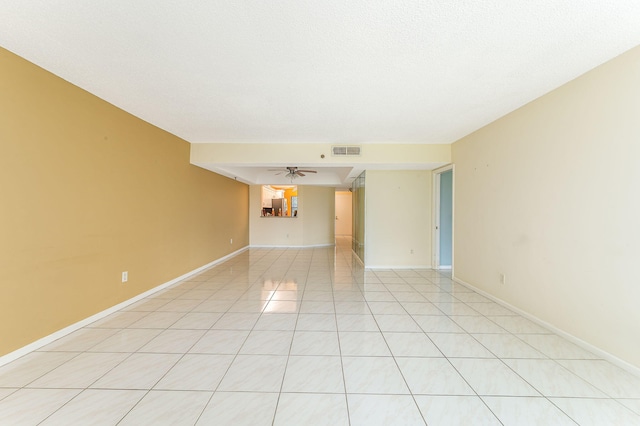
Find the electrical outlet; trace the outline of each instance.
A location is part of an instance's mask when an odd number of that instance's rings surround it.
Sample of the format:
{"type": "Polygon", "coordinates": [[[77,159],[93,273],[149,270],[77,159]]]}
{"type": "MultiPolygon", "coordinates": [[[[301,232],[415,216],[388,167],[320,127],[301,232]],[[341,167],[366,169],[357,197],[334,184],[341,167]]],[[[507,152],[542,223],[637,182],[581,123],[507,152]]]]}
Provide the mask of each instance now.
{"type": "Polygon", "coordinates": [[[124,271],[123,273],[122,271],[122,283],[124,283],[128,281],[128,271],[124,271]]]}
{"type": "Polygon", "coordinates": [[[414,254],[414,250],[412,248],[410,251],[410,254],[414,254]]]}
{"type": "Polygon", "coordinates": [[[503,285],[507,284],[506,283],[506,275],[503,273],[501,273],[500,276],[500,283],[503,285]]]}
{"type": "Polygon", "coordinates": [[[230,244],[233,244],[233,240],[231,237],[230,242],[230,244]]]}

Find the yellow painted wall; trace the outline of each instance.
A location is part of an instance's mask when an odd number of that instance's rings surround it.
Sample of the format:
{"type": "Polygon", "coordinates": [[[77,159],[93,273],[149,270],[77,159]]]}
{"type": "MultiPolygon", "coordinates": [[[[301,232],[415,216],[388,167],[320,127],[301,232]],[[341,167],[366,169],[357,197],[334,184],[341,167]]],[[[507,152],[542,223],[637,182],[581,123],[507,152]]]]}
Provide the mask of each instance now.
{"type": "Polygon", "coordinates": [[[0,355],[8,353],[47,335],[248,245],[248,186],[220,176],[189,164],[189,143],[134,117],[1,48],[0,51],[0,355]],[[121,271],[129,271],[129,283],[121,284],[121,271]]]}
{"type": "Polygon", "coordinates": [[[284,192],[284,196],[287,200],[288,209],[287,212],[287,216],[292,216],[293,214],[292,202],[291,197],[297,197],[298,193],[297,192],[297,187],[295,188],[286,188],[284,192]]]}
{"type": "Polygon", "coordinates": [[[640,321],[638,271],[640,254],[640,51],[639,46],[453,144],[453,159],[455,166],[455,247],[454,270],[455,276],[640,369],[640,321]],[[506,274],[506,284],[500,284],[500,274],[506,274]]]}

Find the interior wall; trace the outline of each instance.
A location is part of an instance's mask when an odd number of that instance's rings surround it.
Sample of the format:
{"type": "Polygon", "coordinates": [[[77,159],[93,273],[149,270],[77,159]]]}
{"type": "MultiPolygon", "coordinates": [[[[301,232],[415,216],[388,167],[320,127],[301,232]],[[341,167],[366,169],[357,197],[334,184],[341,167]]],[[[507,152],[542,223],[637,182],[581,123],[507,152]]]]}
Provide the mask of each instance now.
{"type": "Polygon", "coordinates": [[[298,217],[261,217],[262,204],[261,191],[263,185],[250,185],[250,208],[249,213],[250,235],[250,245],[255,246],[303,246],[303,229],[302,224],[304,212],[304,190],[298,185],[298,217]]]}
{"type": "Polygon", "coordinates": [[[335,214],[336,218],[335,227],[335,234],[338,236],[352,236],[352,192],[348,191],[335,191],[335,214]]]}
{"type": "Polygon", "coordinates": [[[250,185],[250,212],[249,216],[250,236],[250,246],[268,246],[297,247],[315,245],[327,245],[334,244],[334,214],[335,204],[333,188],[298,185],[298,216],[294,218],[288,217],[261,217],[261,185],[250,185]]]}
{"type": "Polygon", "coordinates": [[[189,164],[189,143],[136,118],[1,48],[0,50],[0,137],[2,152],[0,159],[0,191],[2,195],[0,220],[0,356],[10,352],[248,245],[248,186],[189,164]],[[128,283],[121,283],[122,271],[129,271],[128,283]]]}
{"type": "Polygon", "coordinates": [[[640,368],[640,287],[637,276],[640,253],[640,168],[637,163],[640,156],[640,46],[605,64],[455,143],[452,148],[455,167],[455,276],[635,366],[640,368]],[[500,273],[506,274],[506,284],[500,284],[500,273]]]}
{"type": "Polygon", "coordinates": [[[303,241],[305,246],[322,245],[331,245],[335,243],[335,188],[330,187],[312,186],[305,186],[301,193],[301,198],[304,198],[304,210],[299,209],[299,214],[304,211],[303,225],[303,241]]]}
{"type": "MultiPolygon", "coordinates": [[[[408,164],[415,165],[427,165],[432,169],[451,163],[451,144],[406,144],[395,142],[391,143],[369,144],[362,146],[361,156],[331,156],[333,143],[298,143],[193,143],[191,153],[191,163],[203,167],[213,167],[220,166],[226,169],[233,164],[254,164],[258,165],[295,164],[302,165],[306,168],[334,166],[339,167],[351,167],[359,165],[366,167],[374,164],[395,165],[395,168],[401,170],[408,164]],[[320,157],[325,154],[325,158],[320,157]]],[[[336,187],[341,183],[336,180],[336,187]]],[[[312,180],[314,176],[305,177],[312,180]]],[[[264,184],[273,183],[268,181],[264,184]]]]}
{"type": "Polygon", "coordinates": [[[366,174],[365,259],[364,263],[367,268],[430,268],[432,255],[432,172],[424,170],[398,171],[386,171],[368,170],[366,174]]]}

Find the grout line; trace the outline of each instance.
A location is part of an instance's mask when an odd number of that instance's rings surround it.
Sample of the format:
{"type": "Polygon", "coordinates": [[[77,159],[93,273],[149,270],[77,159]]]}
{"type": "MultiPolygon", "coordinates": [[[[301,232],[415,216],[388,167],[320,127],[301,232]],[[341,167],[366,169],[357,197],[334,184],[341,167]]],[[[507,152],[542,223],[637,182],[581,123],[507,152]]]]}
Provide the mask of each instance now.
{"type": "MultiPolygon", "coordinates": [[[[271,423],[274,425],[297,331],[312,332],[327,332],[323,330],[298,330],[302,314],[317,314],[316,310],[302,312],[305,302],[331,304],[336,336],[341,369],[343,392],[290,392],[297,394],[321,394],[344,395],[347,412],[347,420],[351,423],[343,353],[338,316],[364,316],[373,320],[406,386],[416,406],[426,424],[425,418],[417,403],[416,395],[439,396],[434,394],[413,393],[398,363],[398,358],[429,359],[445,359],[472,390],[475,398],[479,398],[489,411],[498,418],[484,399],[489,396],[521,398],[515,395],[480,395],[453,364],[455,359],[497,359],[521,380],[540,394],[526,397],[545,399],[572,420],[552,399],[613,400],[627,411],[638,414],[622,402],[626,398],[616,398],[560,363],[564,358],[551,357],[523,339],[527,335],[558,335],[547,333],[515,333],[491,318],[500,317],[525,318],[517,313],[505,316],[483,309],[475,314],[457,313],[448,308],[447,304],[466,306],[472,309],[488,308],[493,301],[481,301],[470,294],[480,294],[473,291],[453,295],[458,284],[449,277],[435,271],[427,273],[390,270],[367,271],[353,260],[353,253],[347,245],[336,242],[335,247],[307,249],[249,249],[233,258],[205,270],[109,315],[138,312],[140,317],[122,327],[100,327],[99,323],[88,324],[77,330],[113,330],[113,332],[101,331],[105,336],[96,340],[89,338],[81,351],[46,350],[46,346],[38,349],[39,353],[65,353],[74,355],[19,387],[0,387],[12,391],[0,398],[0,402],[19,391],[34,389],[52,389],[80,390],[75,396],[58,407],[45,418],[48,419],[88,390],[133,390],[123,389],[90,387],[136,354],[176,355],[177,360],[151,387],[139,390],[145,391],[137,402],[122,416],[121,421],[134,410],[147,395],[188,355],[201,355],[197,352],[190,352],[209,332],[227,329],[215,327],[226,314],[257,315],[249,330],[228,330],[247,334],[235,354],[223,354],[231,360],[214,389],[197,391],[212,393],[198,415],[199,421],[239,355],[253,355],[240,353],[252,333],[260,331],[285,331],[291,333],[291,339],[271,423]],[[512,359],[519,360],[552,361],[566,371],[602,392],[602,397],[567,396],[554,397],[545,395],[521,376],[505,362],[512,359]],[[70,388],[52,388],[28,387],[31,383],[86,354],[111,354],[124,354],[124,358],[86,387],[70,388]],[[470,336],[474,342],[489,351],[491,358],[446,356],[431,336],[443,333],[470,336]],[[426,337],[442,356],[396,356],[391,350],[388,339],[392,333],[413,333],[426,337]],[[407,294],[420,295],[424,300],[420,302],[436,308],[441,314],[431,316],[446,318],[459,326],[463,332],[436,331],[428,332],[417,323],[416,318],[425,315],[409,313],[406,303],[414,303],[407,294]],[[541,353],[544,358],[516,358],[500,357],[480,340],[481,336],[490,334],[513,337],[528,347],[541,353]],[[256,328],[269,303],[278,301],[297,303],[293,330],[268,329],[262,330],[256,328]],[[95,351],[91,350],[124,330],[157,330],[158,333],[133,352],[95,351]],[[188,348],[178,353],[164,352],[146,352],[141,349],[168,330],[203,333],[188,348]],[[374,314],[370,307],[375,303],[380,308],[385,303],[394,303],[401,307],[402,311],[417,324],[420,331],[381,330],[379,319],[394,312],[374,314]],[[299,285],[300,297],[293,301],[273,299],[289,275],[303,274],[305,278],[299,285]],[[495,333],[470,332],[455,320],[462,321],[462,317],[483,318],[503,331],[495,333]],[[206,328],[171,328],[192,313],[204,314],[208,317],[219,316],[206,328]],[[176,318],[165,327],[134,327],[135,323],[155,313],[176,318]],[[368,313],[352,312],[338,313],[338,302],[362,303],[368,309],[368,313]],[[277,282],[266,299],[252,296],[259,292],[260,283],[268,279],[277,282]],[[368,282],[375,288],[373,295],[379,298],[385,293],[393,300],[376,302],[365,297],[368,282]],[[206,302],[218,302],[222,312],[198,311],[206,302]],[[262,305],[260,312],[234,312],[254,303],[262,305]],[[314,300],[317,292],[331,294],[331,300],[314,300]],[[358,294],[361,299],[350,299],[358,294]],[[313,296],[309,301],[305,296],[313,296]]],[[[355,358],[386,358],[390,356],[348,355],[355,358]]],[[[396,395],[385,393],[371,393],[351,392],[358,395],[396,395]]],[[[347,331],[361,336],[365,331],[347,331]]],[[[250,391],[254,393],[272,394],[276,392],[250,391]]],[[[589,361],[610,362],[600,359],[585,359],[589,361]]],[[[249,391],[224,391],[241,394],[249,391]]],[[[166,389],[172,392],[182,392],[186,390],[166,389]]],[[[202,353],[202,355],[223,356],[219,354],[202,353]]],[[[582,359],[565,358],[574,362],[582,359]]],[[[321,355],[308,354],[301,357],[321,355]]]]}
{"type": "MultiPolygon", "coordinates": [[[[271,421],[272,426],[275,424],[275,420],[276,418],[282,392],[291,354],[291,352],[296,335],[297,324],[299,319],[300,313],[300,309],[302,305],[304,298],[304,293],[307,288],[307,279],[308,281],[310,266],[305,277],[305,282],[302,291],[302,295],[300,299],[300,306],[296,310],[296,318],[289,347],[281,382],[273,413],[272,423],[271,421]]],[[[277,289],[282,283],[280,282],[276,288],[277,289]]]]}

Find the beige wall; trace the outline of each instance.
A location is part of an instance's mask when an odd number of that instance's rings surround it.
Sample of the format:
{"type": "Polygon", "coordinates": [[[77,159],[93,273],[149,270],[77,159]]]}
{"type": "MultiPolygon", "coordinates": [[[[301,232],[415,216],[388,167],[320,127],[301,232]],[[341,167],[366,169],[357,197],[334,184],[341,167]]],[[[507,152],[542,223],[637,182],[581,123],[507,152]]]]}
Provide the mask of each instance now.
{"type": "Polygon", "coordinates": [[[303,204],[299,211],[299,215],[304,213],[303,220],[303,242],[305,246],[334,244],[335,240],[335,189],[330,187],[308,186],[303,186],[299,199],[303,198],[303,204]]]}
{"type": "Polygon", "coordinates": [[[317,245],[327,245],[334,244],[334,211],[335,207],[334,188],[298,185],[298,217],[294,218],[288,217],[260,217],[261,208],[261,185],[250,185],[250,211],[249,215],[250,231],[250,245],[255,246],[288,246],[297,247],[317,245]]]}
{"type": "Polygon", "coordinates": [[[366,174],[365,218],[365,265],[370,268],[407,268],[411,267],[422,268],[431,267],[432,247],[432,171],[380,171],[368,170],[366,174]]]}
{"type": "Polygon", "coordinates": [[[455,168],[455,276],[635,366],[640,368],[640,287],[637,273],[640,255],[640,48],[635,48],[452,145],[455,168]],[[500,273],[506,274],[506,285],[500,285],[500,273]]]}
{"type": "Polygon", "coordinates": [[[399,143],[377,144],[368,144],[363,147],[360,156],[351,156],[347,157],[331,156],[331,144],[305,143],[294,144],[260,143],[237,144],[231,143],[197,143],[192,145],[191,162],[197,165],[206,166],[210,164],[225,164],[232,165],[252,163],[261,164],[304,164],[306,168],[314,166],[321,167],[330,164],[342,164],[346,166],[383,164],[387,166],[393,164],[399,169],[405,168],[408,164],[419,165],[429,164],[433,167],[448,164],[451,159],[451,148],[449,144],[403,144],[399,143]],[[325,155],[325,159],[321,159],[321,155],[325,155]]]}
{"type": "Polygon", "coordinates": [[[128,114],[0,48],[0,190],[2,206],[0,210],[0,355],[5,354],[230,253],[248,244],[248,187],[189,164],[189,144],[128,114]],[[129,283],[121,283],[121,271],[129,271],[129,283]]]}

